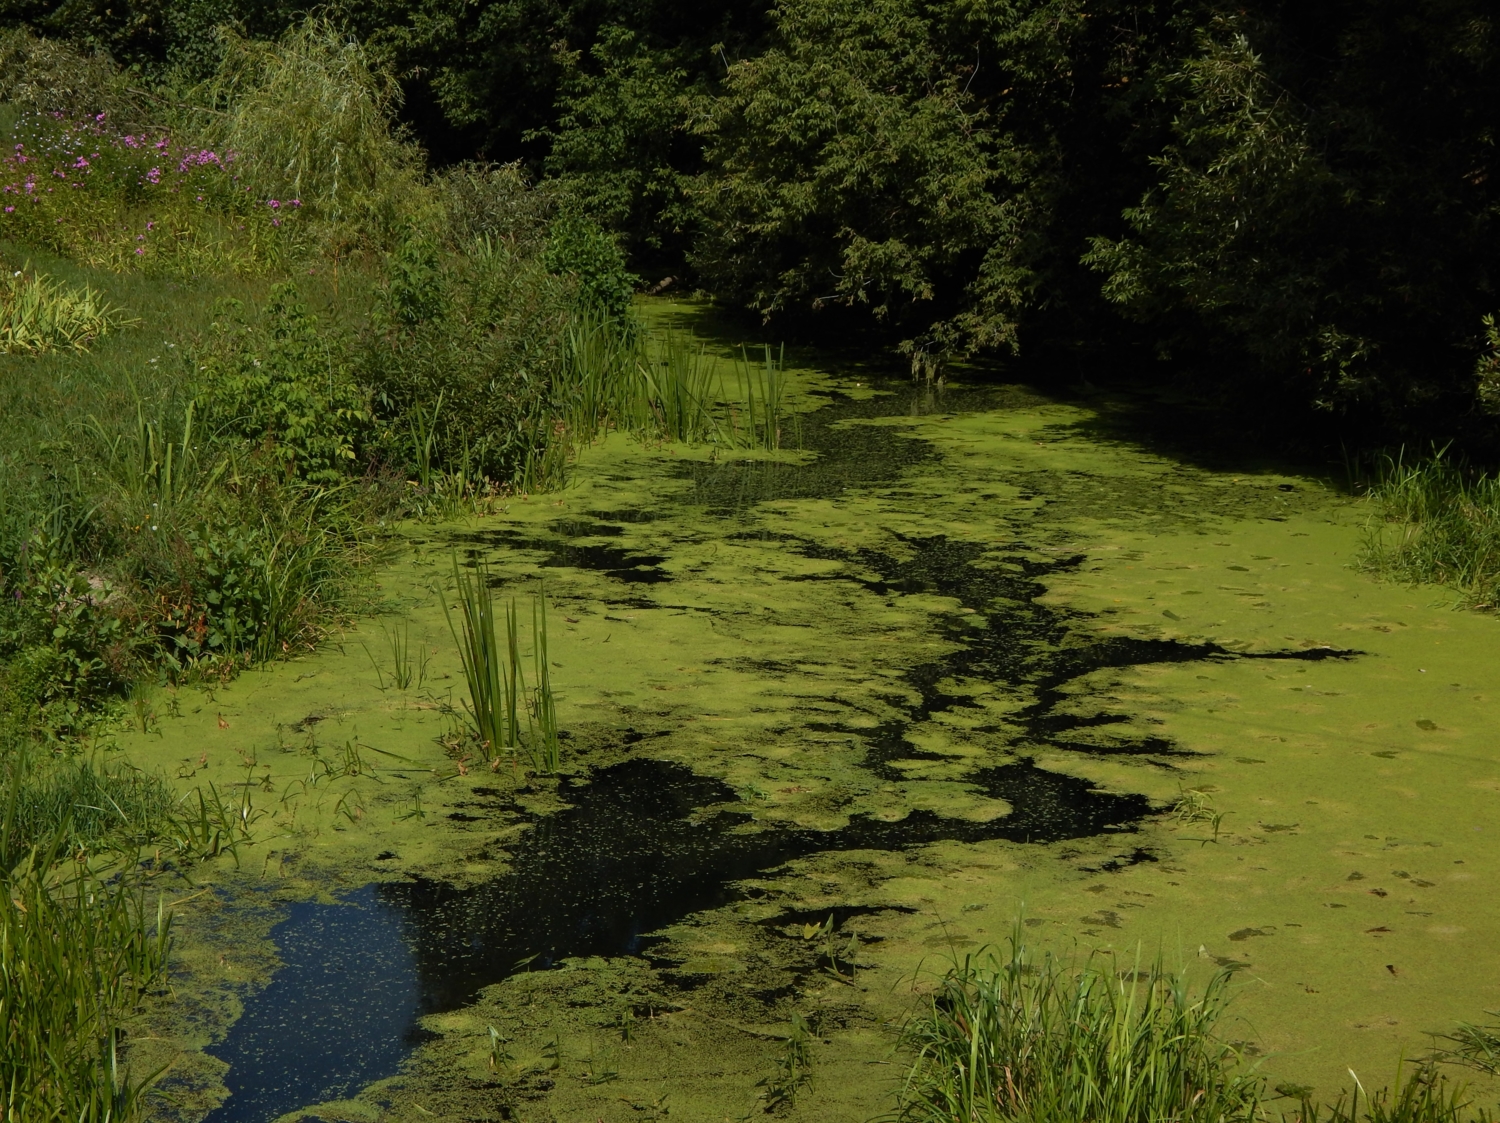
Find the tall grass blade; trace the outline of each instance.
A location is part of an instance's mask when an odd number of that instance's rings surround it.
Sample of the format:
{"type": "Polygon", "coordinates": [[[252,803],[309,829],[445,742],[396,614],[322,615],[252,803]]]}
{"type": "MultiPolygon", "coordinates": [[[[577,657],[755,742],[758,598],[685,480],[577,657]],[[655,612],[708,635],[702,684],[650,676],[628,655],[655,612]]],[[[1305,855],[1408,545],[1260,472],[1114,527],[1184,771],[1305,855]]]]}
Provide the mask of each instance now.
{"type": "Polygon", "coordinates": [[[469,695],[466,705],[485,759],[492,759],[502,748],[515,746],[514,680],[506,671],[507,661],[499,643],[494,601],[489,586],[487,569],[479,563],[474,575],[461,568],[456,553],[452,556],[452,566],[461,615],[456,623],[445,598],[442,602],[445,617],[459,649],[469,695]]]}

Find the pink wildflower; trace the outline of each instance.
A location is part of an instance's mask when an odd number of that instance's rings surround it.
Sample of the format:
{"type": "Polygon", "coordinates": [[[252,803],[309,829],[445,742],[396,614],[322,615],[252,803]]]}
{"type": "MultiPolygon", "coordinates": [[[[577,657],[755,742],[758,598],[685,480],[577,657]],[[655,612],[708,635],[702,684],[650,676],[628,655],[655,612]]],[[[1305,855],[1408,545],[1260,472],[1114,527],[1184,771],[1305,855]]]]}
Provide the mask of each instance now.
{"type": "Polygon", "coordinates": [[[144,255],[146,251],[144,247],[136,247],[135,253],[137,256],[144,255]]]}
{"type": "MultiPolygon", "coordinates": [[[[273,227],[278,227],[281,225],[281,221],[279,217],[273,217],[272,222],[273,227]]],[[[7,208],[8,211],[14,208],[7,208]]]]}
{"type": "Polygon", "coordinates": [[[153,167],[145,174],[145,179],[152,184],[158,184],[160,181],[161,173],[159,167],[153,167]]]}
{"type": "Polygon", "coordinates": [[[4,209],[4,213],[9,214],[14,212],[15,208],[14,206],[6,206],[4,209]]]}
{"type": "Polygon", "coordinates": [[[87,168],[89,165],[89,161],[84,157],[80,155],[72,166],[78,169],[87,168]]]}

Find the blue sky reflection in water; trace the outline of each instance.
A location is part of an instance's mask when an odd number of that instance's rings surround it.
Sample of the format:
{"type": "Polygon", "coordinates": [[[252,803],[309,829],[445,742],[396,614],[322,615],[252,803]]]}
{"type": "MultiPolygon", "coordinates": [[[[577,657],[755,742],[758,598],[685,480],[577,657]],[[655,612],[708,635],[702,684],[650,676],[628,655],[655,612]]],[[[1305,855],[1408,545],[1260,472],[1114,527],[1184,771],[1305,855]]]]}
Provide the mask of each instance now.
{"type": "Polygon", "coordinates": [[[349,893],[337,904],[303,902],[290,905],[290,916],[271,931],[284,965],[266,988],[248,998],[243,1016],[234,1024],[225,1040],[208,1051],[231,1065],[225,1081],[232,1094],[205,1123],[265,1123],[299,1107],[352,1095],[371,1080],[394,1072],[410,1049],[422,996],[412,951],[402,936],[402,910],[380,900],[373,885],[349,893]]]}

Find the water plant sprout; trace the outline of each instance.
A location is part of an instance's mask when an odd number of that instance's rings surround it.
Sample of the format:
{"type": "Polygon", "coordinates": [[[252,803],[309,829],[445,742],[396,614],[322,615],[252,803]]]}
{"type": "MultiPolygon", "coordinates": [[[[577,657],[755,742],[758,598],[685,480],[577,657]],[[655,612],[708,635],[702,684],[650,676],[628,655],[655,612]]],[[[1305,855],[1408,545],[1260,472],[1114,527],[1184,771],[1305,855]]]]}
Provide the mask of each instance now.
{"type": "Polygon", "coordinates": [[[465,707],[486,760],[494,759],[500,752],[524,750],[538,774],[556,774],[562,759],[547,649],[547,617],[544,594],[534,598],[532,608],[533,687],[527,688],[521,644],[521,621],[515,597],[505,607],[505,645],[501,646],[499,621],[488,568],[477,562],[473,574],[461,567],[455,553],[452,565],[460,612],[456,621],[444,597],[443,612],[459,649],[469,695],[465,707]],[[523,717],[527,727],[524,738],[521,731],[523,717]]]}

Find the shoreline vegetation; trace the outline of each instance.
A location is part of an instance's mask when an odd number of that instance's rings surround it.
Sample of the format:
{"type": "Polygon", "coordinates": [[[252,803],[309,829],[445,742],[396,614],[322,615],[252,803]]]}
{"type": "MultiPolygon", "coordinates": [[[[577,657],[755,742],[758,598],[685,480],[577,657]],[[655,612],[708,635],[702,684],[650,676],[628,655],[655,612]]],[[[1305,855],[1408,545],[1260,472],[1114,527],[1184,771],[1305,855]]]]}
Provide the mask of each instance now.
{"type": "MultiPolygon", "coordinates": [[[[5,1119],[136,1119],[153,1074],[131,1072],[125,1027],[139,1007],[163,995],[171,922],[162,886],[175,867],[137,859],[168,844],[181,864],[230,853],[252,830],[254,814],[214,789],[176,800],[163,783],[83,752],[120,724],[150,724],[152,689],[221,681],[247,667],[306,650],[363,603],[362,572],[383,553],[384,527],[393,520],[483,513],[507,495],[555,487],[564,478],[572,445],[615,427],[655,438],[777,448],[785,409],[774,359],[730,377],[683,340],[649,334],[630,314],[632,283],[616,245],[597,225],[511,167],[469,165],[431,176],[391,118],[396,91],[360,48],[325,22],[311,21],[276,47],[237,42],[198,107],[135,97],[126,76],[44,43],[28,42],[10,87],[71,99],[65,108],[10,104],[0,249],[10,274],[0,292],[0,348],[12,354],[0,414],[0,748],[4,769],[3,980],[5,1119]],[[46,67],[73,68],[85,84],[49,87],[46,67]]],[[[535,766],[555,772],[560,752],[547,675],[544,606],[532,624],[540,654],[524,699],[535,766]]]]}
{"type": "Polygon", "coordinates": [[[1232,998],[1233,972],[1220,969],[1199,986],[1190,985],[1187,970],[1170,970],[1161,959],[1128,962],[1097,954],[1081,962],[1036,951],[1025,944],[1018,926],[1007,948],[965,957],[938,978],[932,999],[903,1026],[900,1043],[913,1059],[902,1083],[895,1119],[908,1123],[1063,1123],[1080,1119],[1146,1123],[1244,1123],[1276,1119],[1301,1123],[1489,1122],[1494,1114],[1474,1102],[1445,1066],[1493,1074],[1498,1039],[1493,1028],[1465,1026],[1404,1066],[1390,1086],[1366,1090],[1356,1074],[1352,1093],[1328,1105],[1311,1102],[1306,1089],[1269,1085],[1250,1056],[1221,1036],[1218,1027],[1232,998]]]}
{"type": "MultiPolygon", "coordinates": [[[[391,522],[492,512],[506,497],[560,486],[576,448],[611,430],[759,455],[794,447],[796,405],[779,351],[716,357],[689,337],[649,329],[630,309],[639,285],[620,244],[651,241],[601,217],[600,177],[567,172],[580,140],[559,146],[562,173],[534,182],[519,164],[457,163],[435,172],[400,118],[403,90],[383,61],[331,20],[313,18],[270,40],[223,32],[212,67],[171,94],[149,92],[103,56],[14,30],[0,47],[6,156],[0,163],[0,350],[10,355],[0,406],[0,1119],[127,1123],[144,1116],[154,1074],[131,1069],[128,1030],[143,1008],[169,1000],[170,887],[196,862],[236,860],[256,821],[250,788],[175,796],[164,782],[88,750],[121,724],[150,725],[149,690],[223,681],[246,668],[307,650],[365,604],[364,574],[383,554],[391,522]]],[[[1493,1073],[1500,1045],[1491,1029],[1466,1025],[1384,1091],[1324,1106],[1268,1092],[1238,1052],[1215,1035],[1229,980],[1218,975],[1196,993],[1161,965],[1069,964],[1035,956],[1016,941],[1008,958],[954,965],[901,1037],[908,1065],[898,1118],[929,1123],[1294,1119],[1380,1123],[1482,1120],[1437,1067],[1458,1064],[1493,1073]]],[[[817,268],[779,256],[798,231],[788,209],[795,183],[755,183],[756,118],[809,69],[809,28],[786,16],[784,71],[763,60],[730,63],[729,93],[702,124],[731,174],[719,196],[718,257],[701,274],[769,314],[812,294],[817,268]]],[[[1500,605],[1500,483],[1439,457],[1388,463],[1368,492],[1380,512],[1363,565],[1388,579],[1453,585],[1474,609],[1500,605]]],[[[524,755],[537,775],[555,775],[563,762],[547,657],[545,598],[531,605],[531,663],[521,655],[525,608],[502,603],[453,560],[474,756],[524,755]]],[[[975,347],[1015,344],[1014,301],[1037,279],[1012,260],[988,261],[966,296],[905,340],[914,373],[932,378],[975,347]]],[[[847,304],[872,301],[896,320],[932,296],[931,268],[897,237],[850,236],[839,205],[812,225],[842,231],[818,260],[847,304]]],[[[1130,219],[1136,237],[1095,243],[1091,267],[1110,274],[1108,299],[1150,312],[1149,257],[1167,253],[1163,206],[1130,219]]],[[[1324,325],[1323,385],[1343,386],[1367,342],[1324,325]]],[[[954,209],[961,236],[1000,237],[1018,221],[973,198],[954,209]]],[[[795,1099],[808,1048],[792,1036],[776,1101],[795,1099]]],[[[606,92],[575,69],[568,104],[575,125],[606,92]]],[[[936,116],[963,116],[969,85],[935,83],[936,116]]],[[[1171,175],[1186,181],[1208,121],[1181,140],[1171,175]]],[[[1260,63],[1230,34],[1208,54],[1225,67],[1260,63]]],[[[629,84],[628,44],[619,39],[600,56],[614,81],[629,84]]],[[[391,639],[393,679],[404,689],[413,672],[408,640],[391,639]]],[[[1281,353],[1306,356],[1308,341],[1280,334],[1281,353]]],[[[1475,376],[1488,391],[1494,331],[1475,376]]],[[[960,243],[928,257],[973,257],[960,243]]],[[[655,186],[681,203],[676,181],[655,186]]],[[[797,146],[778,134],[778,159],[797,146]]]]}

